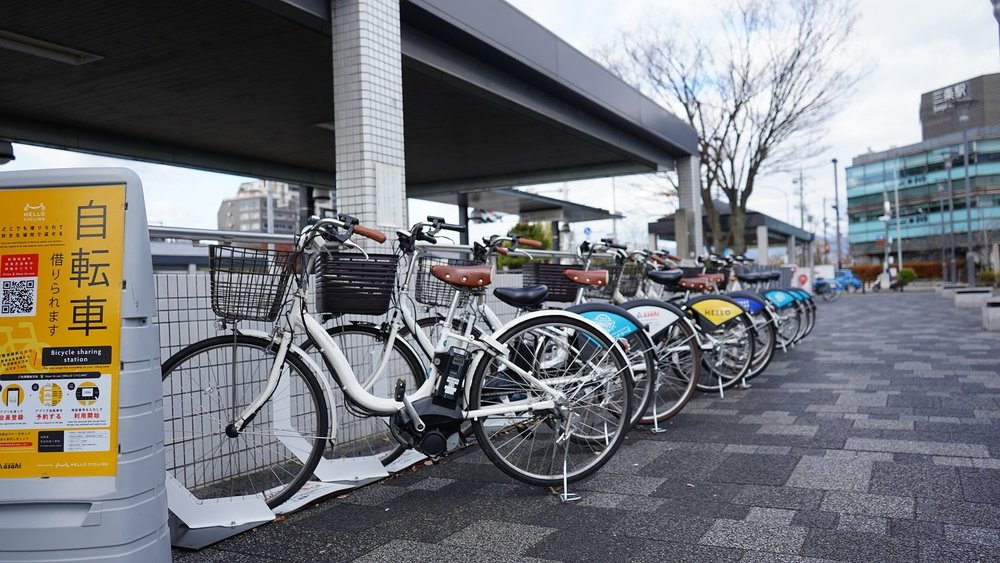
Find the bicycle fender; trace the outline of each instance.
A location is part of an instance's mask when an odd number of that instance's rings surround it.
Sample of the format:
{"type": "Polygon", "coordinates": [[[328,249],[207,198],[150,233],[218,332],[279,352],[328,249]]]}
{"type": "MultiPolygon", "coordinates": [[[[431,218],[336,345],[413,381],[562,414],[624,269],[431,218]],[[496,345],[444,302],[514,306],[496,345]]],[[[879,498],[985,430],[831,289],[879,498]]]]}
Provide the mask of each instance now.
{"type": "Polygon", "coordinates": [[[646,331],[651,337],[655,337],[679,320],[685,318],[685,312],[675,305],[664,301],[652,299],[636,299],[621,305],[645,327],[646,331]]]}
{"type": "MultiPolygon", "coordinates": [[[[327,401],[328,415],[330,423],[329,438],[335,441],[337,432],[336,413],[336,405],[334,393],[328,377],[320,366],[306,353],[299,347],[293,343],[290,343],[288,352],[297,356],[311,370],[317,375],[317,379],[322,387],[327,401]]],[[[274,341],[271,333],[255,330],[244,330],[240,329],[239,333],[244,335],[264,339],[262,340],[274,341]]]]}
{"type": "Polygon", "coordinates": [[[683,309],[693,312],[700,322],[707,323],[706,328],[724,325],[733,321],[739,317],[744,316],[752,323],[750,316],[744,308],[737,301],[724,295],[718,294],[707,294],[692,298],[684,304],[683,309]]]}
{"type": "Polygon", "coordinates": [[[745,310],[754,315],[766,308],[766,302],[762,296],[754,292],[748,291],[735,291],[725,294],[740,304],[745,310]]]}
{"type": "Polygon", "coordinates": [[[637,331],[644,329],[644,324],[627,310],[619,306],[603,303],[586,303],[567,307],[565,311],[577,314],[597,324],[614,338],[624,338],[637,331]]]}

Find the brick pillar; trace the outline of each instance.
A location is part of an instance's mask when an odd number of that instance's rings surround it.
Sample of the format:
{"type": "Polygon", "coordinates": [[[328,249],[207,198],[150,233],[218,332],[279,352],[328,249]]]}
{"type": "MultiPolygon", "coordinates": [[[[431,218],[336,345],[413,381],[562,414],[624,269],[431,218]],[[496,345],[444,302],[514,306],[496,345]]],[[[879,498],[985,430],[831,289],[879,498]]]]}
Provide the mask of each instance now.
{"type": "Polygon", "coordinates": [[[399,0],[331,0],[336,176],[336,207],[339,212],[355,216],[365,225],[377,227],[391,233],[397,228],[407,226],[406,209],[399,0]]]}
{"type": "Polygon", "coordinates": [[[677,159],[679,210],[675,222],[676,234],[679,254],[686,259],[701,253],[704,247],[702,216],[702,205],[700,189],[700,161],[695,155],[677,159]],[[687,236],[683,245],[681,238],[685,232],[687,236]],[[683,216],[684,221],[676,221],[683,216]]]}

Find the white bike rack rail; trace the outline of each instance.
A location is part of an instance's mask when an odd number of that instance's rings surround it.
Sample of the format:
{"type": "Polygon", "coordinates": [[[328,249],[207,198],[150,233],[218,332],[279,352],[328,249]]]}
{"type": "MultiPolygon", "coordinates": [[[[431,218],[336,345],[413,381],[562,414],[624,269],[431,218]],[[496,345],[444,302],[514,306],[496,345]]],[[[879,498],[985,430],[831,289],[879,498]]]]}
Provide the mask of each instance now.
{"type": "MultiPolygon", "coordinates": [[[[322,498],[343,491],[355,488],[388,477],[390,473],[375,456],[354,458],[322,459],[313,473],[319,482],[309,482],[295,495],[273,511],[259,496],[246,496],[207,500],[199,500],[168,472],[166,478],[168,507],[171,514],[169,522],[172,545],[190,549],[199,549],[274,520],[278,514],[290,513],[322,498]]],[[[277,438],[305,462],[304,452],[309,450],[306,439],[292,427],[289,415],[291,407],[281,407],[290,403],[288,378],[282,378],[271,399],[277,417],[274,421],[277,438]]],[[[399,470],[413,464],[424,456],[405,456],[392,465],[399,470]]],[[[324,381],[324,388],[330,385],[324,381]]]]}

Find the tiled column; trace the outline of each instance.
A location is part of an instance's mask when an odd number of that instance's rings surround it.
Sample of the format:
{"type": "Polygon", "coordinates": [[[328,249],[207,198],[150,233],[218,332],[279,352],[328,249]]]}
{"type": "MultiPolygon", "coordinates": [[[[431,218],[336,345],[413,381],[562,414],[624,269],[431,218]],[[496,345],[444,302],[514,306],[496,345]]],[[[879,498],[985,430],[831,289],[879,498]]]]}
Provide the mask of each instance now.
{"type": "Polygon", "coordinates": [[[760,225],[756,227],[757,249],[757,256],[756,263],[759,264],[765,265],[769,263],[769,259],[768,255],[769,251],[768,228],[766,225],[760,225]]]}
{"type": "Polygon", "coordinates": [[[378,227],[391,233],[395,228],[406,226],[406,210],[399,0],[331,0],[333,57],[334,119],[336,146],[336,205],[338,212],[355,216],[365,225],[378,227]]]}
{"type": "Polygon", "coordinates": [[[787,254],[786,263],[791,264],[797,264],[798,259],[797,257],[796,238],[793,236],[789,236],[787,240],[786,253],[787,254]]]}
{"type": "Polygon", "coordinates": [[[700,189],[700,160],[695,156],[677,158],[679,210],[684,210],[684,214],[679,213],[675,220],[675,227],[679,254],[683,247],[684,253],[680,255],[685,258],[689,258],[701,253],[703,249],[702,203],[700,189]],[[681,237],[685,230],[687,235],[685,244],[682,244],[681,237]],[[676,221],[682,214],[685,221],[676,221]]]}

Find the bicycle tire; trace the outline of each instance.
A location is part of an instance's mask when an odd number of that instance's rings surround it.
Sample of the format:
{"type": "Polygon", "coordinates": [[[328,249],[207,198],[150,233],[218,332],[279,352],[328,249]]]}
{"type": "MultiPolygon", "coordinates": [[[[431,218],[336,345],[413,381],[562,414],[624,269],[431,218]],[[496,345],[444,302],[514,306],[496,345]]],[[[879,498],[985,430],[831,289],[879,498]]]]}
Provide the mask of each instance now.
{"type": "Polygon", "coordinates": [[[772,361],[777,341],[777,334],[774,315],[763,308],[759,313],[750,316],[754,326],[755,336],[754,355],[750,369],[744,378],[747,380],[753,379],[762,373],[772,361]]]}
{"type": "MultiPolygon", "coordinates": [[[[494,337],[510,349],[509,360],[566,394],[561,408],[517,414],[479,416],[472,421],[477,440],[486,455],[501,471],[518,480],[535,486],[559,486],[566,482],[576,482],[593,474],[613,456],[624,439],[628,427],[632,394],[628,360],[613,340],[586,320],[565,315],[543,315],[525,318],[494,337]]],[[[526,381],[493,357],[484,357],[478,364],[472,379],[468,404],[473,410],[506,402],[549,397],[542,389],[526,381]]]]}
{"type": "Polygon", "coordinates": [[[564,310],[568,312],[578,314],[602,327],[613,335],[624,334],[624,339],[627,345],[626,355],[632,368],[633,379],[632,416],[630,420],[630,429],[639,423],[652,404],[655,387],[654,377],[657,372],[655,346],[642,323],[623,307],[610,303],[579,303],[564,310]]]}
{"type": "Polygon", "coordinates": [[[164,396],[164,441],[168,471],[197,498],[205,500],[251,495],[261,496],[270,508],[275,508],[294,495],[311,476],[320,460],[329,435],[329,417],[326,400],[315,375],[302,360],[293,354],[287,354],[281,369],[282,382],[244,428],[237,433],[230,424],[245,405],[257,398],[263,390],[273,363],[275,347],[269,340],[243,335],[225,335],[200,341],[177,352],[161,365],[164,396]]]}
{"type": "Polygon", "coordinates": [[[694,395],[701,368],[701,352],[697,336],[693,328],[681,319],[670,325],[655,336],[654,349],[657,361],[657,375],[653,397],[653,402],[645,412],[640,422],[644,424],[663,422],[679,413],[694,395]]]}
{"type": "Polygon", "coordinates": [[[656,363],[656,378],[653,384],[653,399],[642,413],[640,424],[651,424],[665,421],[678,413],[686,404],[695,391],[695,386],[700,370],[700,345],[696,330],[684,320],[685,314],[679,307],[660,300],[648,299],[635,299],[625,303],[621,306],[643,323],[643,331],[649,335],[654,344],[653,353],[656,363]]]}
{"type": "MultiPolygon", "coordinates": [[[[364,414],[357,409],[347,409],[347,400],[339,383],[339,376],[323,355],[315,351],[316,344],[311,338],[301,345],[302,350],[313,355],[314,359],[322,363],[338,383],[335,393],[338,400],[338,419],[337,443],[332,445],[327,455],[333,458],[373,456],[379,459],[383,465],[388,465],[400,457],[408,448],[396,439],[388,421],[385,417],[364,414]]],[[[354,323],[332,327],[326,332],[337,344],[360,379],[374,372],[386,347],[387,333],[373,325],[354,323]]],[[[391,344],[392,357],[388,359],[384,374],[378,381],[372,381],[366,387],[372,394],[388,398],[393,397],[396,381],[400,378],[405,379],[407,392],[412,393],[422,385],[426,379],[424,367],[410,347],[398,337],[391,344]]]]}
{"type": "Polygon", "coordinates": [[[777,326],[777,345],[784,347],[794,345],[797,341],[797,336],[801,330],[802,318],[802,313],[799,306],[794,303],[776,310],[776,315],[778,319],[777,326]]]}
{"type": "Polygon", "coordinates": [[[697,383],[697,390],[705,392],[715,392],[732,388],[742,380],[749,370],[753,359],[754,347],[753,324],[745,313],[733,318],[723,326],[719,326],[710,333],[706,331],[713,339],[727,344],[722,346],[716,344],[702,356],[702,365],[703,369],[697,383]]]}

